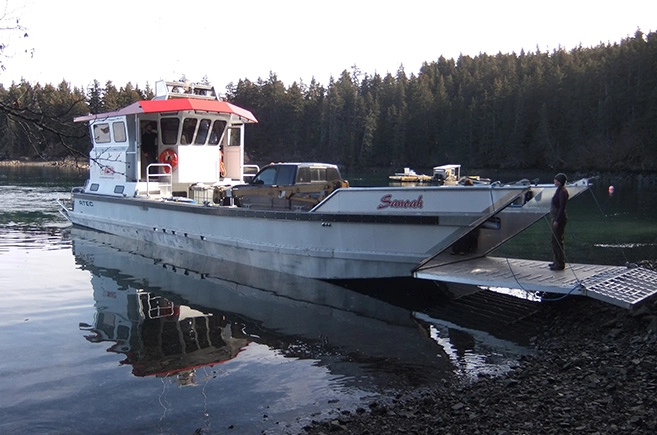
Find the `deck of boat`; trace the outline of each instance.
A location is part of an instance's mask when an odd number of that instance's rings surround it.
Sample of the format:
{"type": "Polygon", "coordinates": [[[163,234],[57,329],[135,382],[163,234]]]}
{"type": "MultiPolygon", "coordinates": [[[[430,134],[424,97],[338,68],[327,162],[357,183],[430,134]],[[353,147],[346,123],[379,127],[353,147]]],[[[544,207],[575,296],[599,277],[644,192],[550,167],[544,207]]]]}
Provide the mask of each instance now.
{"type": "Polygon", "coordinates": [[[548,262],[531,260],[490,257],[482,257],[448,264],[437,265],[430,262],[415,271],[414,276],[417,278],[474,285],[490,288],[502,288],[561,294],[583,295],[626,308],[633,308],[657,294],[657,272],[639,267],[630,268],[625,267],[585,264],[567,264],[566,269],[562,271],[553,271],[549,269],[548,262]]]}

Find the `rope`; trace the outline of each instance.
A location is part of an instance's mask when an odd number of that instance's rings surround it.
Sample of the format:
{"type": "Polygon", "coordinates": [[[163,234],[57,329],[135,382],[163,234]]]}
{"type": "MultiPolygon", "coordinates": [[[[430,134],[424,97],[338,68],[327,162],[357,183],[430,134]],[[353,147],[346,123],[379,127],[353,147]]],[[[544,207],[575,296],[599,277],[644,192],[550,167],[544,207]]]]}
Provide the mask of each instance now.
{"type": "Polygon", "coordinates": [[[560,301],[566,298],[572,294],[572,292],[576,290],[579,286],[579,284],[575,286],[574,286],[565,294],[556,298],[546,298],[542,296],[541,297],[541,301],[544,302],[555,302],[560,301]]]}
{"type": "MultiPolygon", "coordinates": [[[[602,216],[606,224],[609,224],[609,220],[607,215],[602,208],[598,199],[592,189],[589,188],[590,193],[602,216]]],[[[575,286],[566,294],[558,298],[543,299],[548,302],[553,302],[561,300],[570,295],[579,286],[575,286]]],[[[622,246],[622,244],[619,244],[622,254],[626,264],[630,263],[629,262],[626,255],[625,250],[622,246]]],[[[575,241],[574,244],[578,245],[574,232],[570,231],[571,238],[575,241]]],[[[571,271],[572,271],[579,285],[581,285],[581,283],[571,266],[571,271]]],[[[565,258],[565,251],[564,256],[565,258]]]]}
{"type": "MultiPolygon", "coordinates": [[[[572,267],[569,262],[566,262],[571,271],[575,277],[576,283],[566,294],[557,298],[546,298],[541,296],[541,301],[554,302],[564,299],[569,296],[583,284],[572,267]]],[[[524,291],[528,296],[531,291],[526,289],[520,282],[509,260],[508,255],[504,254],[504,258],[507,264],[508,269],[520,290],[524,291]]],[[[544,218],[548,224],[550,229],[550,233],[554,238],[554,232],[551,223],[546,215],[544,218]]],[[[495,212],[494,204],[494,200],[491,189],[490,193],[492,208],[495,212]]],[[[502,236],[500,231],[499,235],[500,241],[500,245],[502,245],[502,236]]],[[[568,259],[563,251],[564,258],[568,259]]]]}
{"type": "MultiPolygon", "coordinates": [[[[517,277],[512,267],[507,255],[504,256],[508,268],[514,280],[520,289],[529,295],[530,291],[525,288],[520,282],[517,277]]],[[[496,214],[494,197],[492,191],[492,185],[490,191],[491,207],[494,211],[493,216],[496,214]]],[[[500,241],[500,247],[503,243],[501,232],[498,232],[499,237],[500,241]]]]}

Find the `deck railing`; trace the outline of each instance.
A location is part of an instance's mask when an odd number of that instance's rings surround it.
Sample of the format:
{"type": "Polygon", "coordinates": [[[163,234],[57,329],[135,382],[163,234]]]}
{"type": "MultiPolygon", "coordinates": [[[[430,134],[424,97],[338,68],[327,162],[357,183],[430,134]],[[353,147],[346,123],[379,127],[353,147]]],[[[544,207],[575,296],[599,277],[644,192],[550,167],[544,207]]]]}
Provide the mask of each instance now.
{"type": "Polygon", "coordinates": [[[147,166],[146,187],[146,195],[150,197],[151,190],[150,187],[150,183],[156,183],[160,196],[165,197],[171,196],[172,192],[172,166],[167,163],[152,163],[147,166]]]}

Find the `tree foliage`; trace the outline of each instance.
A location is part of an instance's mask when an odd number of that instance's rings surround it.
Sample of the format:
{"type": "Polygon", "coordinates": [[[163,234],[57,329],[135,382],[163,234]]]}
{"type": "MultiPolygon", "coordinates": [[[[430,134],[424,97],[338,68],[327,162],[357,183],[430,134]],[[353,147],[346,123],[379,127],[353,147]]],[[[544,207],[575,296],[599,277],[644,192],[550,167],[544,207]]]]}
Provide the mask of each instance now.
{"type": "MultiPolygon", "coordinates": [[[[319,160],[338,163],[351,168],[384,167],[424,167],[447,163],[460,163],[469,168],[548,168],[594,170],[627,169],[644,171],[657,170],[657,34],[639,32],[615,44],[604,44],[591,48],[559,49],[549,52],[469,56],[425,62],[417,74],[407,75],[403,68],[385,76],[362,73],[355,66],[330,79],[326,87],[316,82],[283,84],[274,73],[254,82],[246,78],[226,86],[226,99],[253,112],[261,122],[247,127],[247,153],[252,161],[319,160]]],[[[133,87],[130,83],[118,89],[111,81],[102,86],[96,80],[88,90],[72,89],[65,81],[56,87],[23,82],[0,88],[0,158],[33,157],[56,157],[87,148],[84,130],[71,124],[74,115],[115,110],[140,99],[152,98],[152,90],[133,87]]]]}
{"type": "Polygon", "coordinates": [[[617,44],[603,44],[592,48],[558,49],[551,52],[465,56],[425,63],[417,74],[407,75],[401,67],[395,75],[364,75],[354,67],[331,79],[326,89],[314,82],[308,86],[296,83],[286,89],[273,73],[268,80],[254,83],[246,80],[227,86],[228,99],[252,110],[262,123],[249,127],[249,151],[258,161],[306,159],[331,161],[354,168],[424,166],[453,162],[479,168],[551,168],[593,170],[627,169],[644,171],[657,170],[657,34],[637,33],[617,44]]]}

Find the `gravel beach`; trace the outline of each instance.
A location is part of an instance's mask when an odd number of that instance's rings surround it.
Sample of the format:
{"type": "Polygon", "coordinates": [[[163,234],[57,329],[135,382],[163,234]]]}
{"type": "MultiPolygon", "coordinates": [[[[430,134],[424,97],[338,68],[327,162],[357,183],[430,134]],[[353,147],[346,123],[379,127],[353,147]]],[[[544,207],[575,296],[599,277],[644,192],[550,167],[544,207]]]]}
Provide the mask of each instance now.
{"type": "Polygon", "coordinates": [[[365,409],[345,413],[329,421],[314,422],[304,428],[306,434],[553,434],[571,433],[592,434],[653,434],[657,429],[657,302],[650,301],[633,311],[583,297],[569,297],[558,302],[544,303],[531,318],[540,332],[530,340],[536,352],[519,360],[519,366],[501,377],[481,377],[476,382],[464,383],[456,378],[438,387],[404,394],[389,403],[373,402],[365,409]]]}

